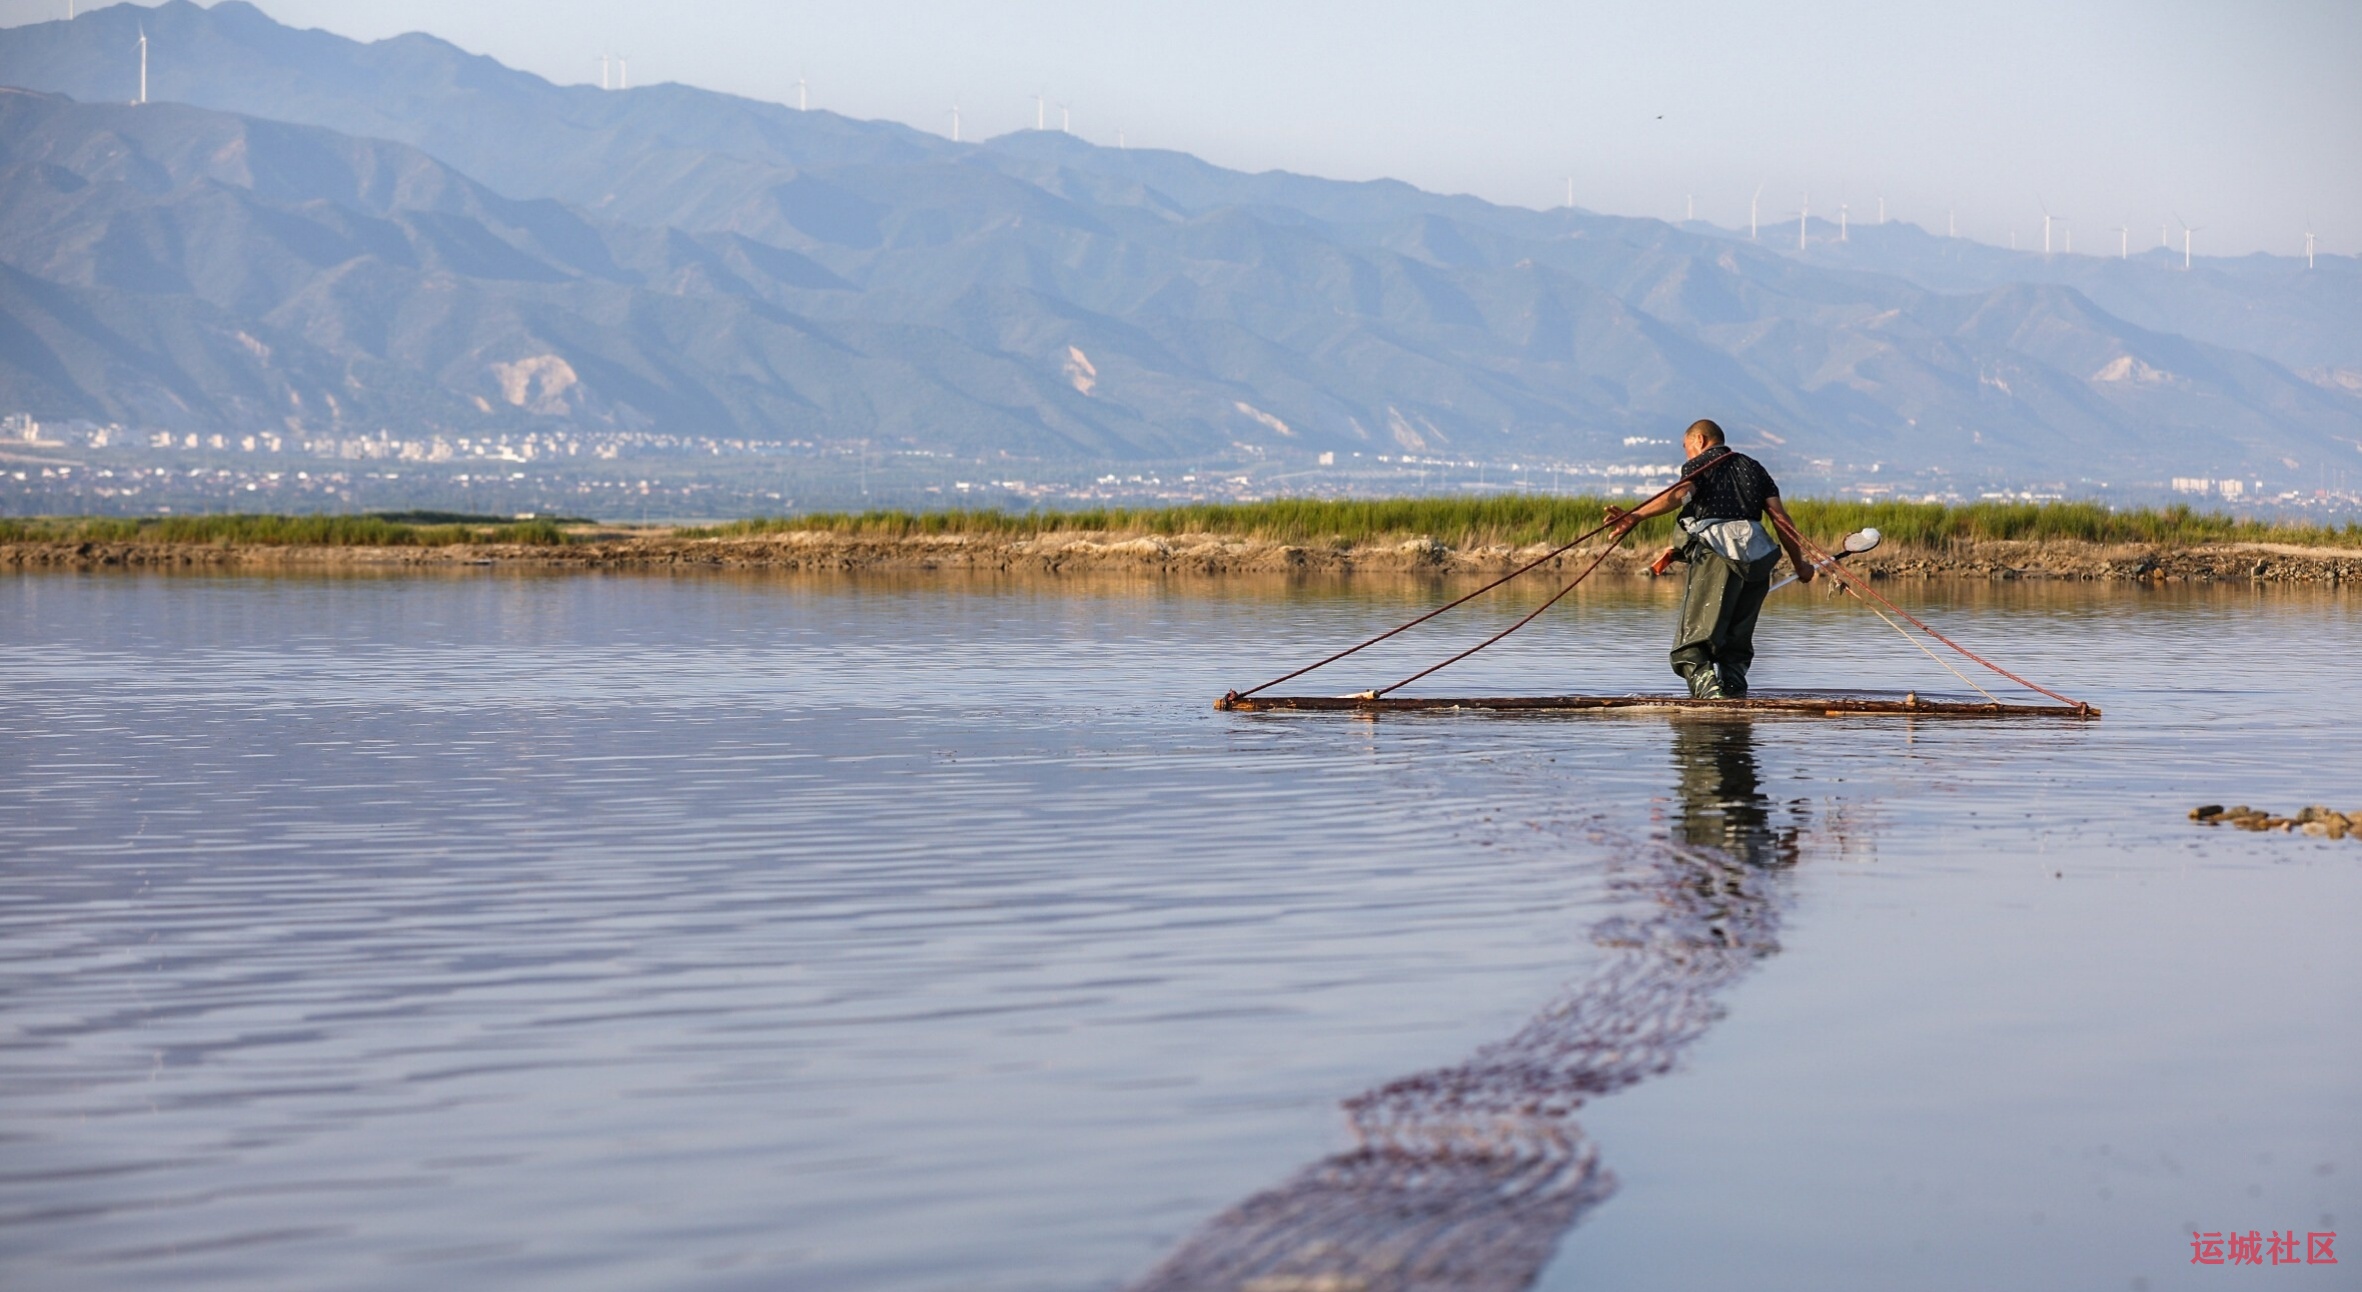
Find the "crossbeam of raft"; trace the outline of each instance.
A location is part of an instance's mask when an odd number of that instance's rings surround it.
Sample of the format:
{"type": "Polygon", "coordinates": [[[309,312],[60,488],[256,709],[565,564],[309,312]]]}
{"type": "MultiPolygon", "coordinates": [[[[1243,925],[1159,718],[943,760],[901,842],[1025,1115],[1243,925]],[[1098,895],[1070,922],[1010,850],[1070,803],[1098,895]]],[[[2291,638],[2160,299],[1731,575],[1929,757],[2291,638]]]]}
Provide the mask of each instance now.
{"type": "Polygon", "coordinates": [[[1363,713],[1367,714],[1454,711],[1543,712],[1591,712],[1625,710],[1675,710],[1721,713],[1796,713],[1829,716],[1890,716],[1958,718],[2037,718],[2098,719],[2102,711],[2091,706],[2039,705],[1925,700],[1912,696],[1899,699],[1788,696],[1713,700],[1653,695],[1494,697],[1239,696],[1234,691],[1216,702],[1216,710],[1242,712],[1290,711],[1363,713]]]}

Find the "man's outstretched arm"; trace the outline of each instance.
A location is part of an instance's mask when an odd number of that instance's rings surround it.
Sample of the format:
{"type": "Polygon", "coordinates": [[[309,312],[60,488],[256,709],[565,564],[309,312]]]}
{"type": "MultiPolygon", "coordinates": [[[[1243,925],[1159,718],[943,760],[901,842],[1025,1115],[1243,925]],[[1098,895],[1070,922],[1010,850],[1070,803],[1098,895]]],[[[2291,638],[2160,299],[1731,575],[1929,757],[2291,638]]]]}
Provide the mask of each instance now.
{"type": "Polygon", "coordinates": [[[1611,505],[1605,510],[1607,518],[1613,525],[1612,537],[1620,540],[1643,519],[1675,511],[1686,504],[1693,489],[1693,485],[1684,484],[1627,512],[1611,505]]]}
{"type": "Polygon", "coordinates": [[[1765,507],[1774,520],[1773,532],[1780,546],[1784,549],[1799,582],[1810,583],[1816,571],[1803,553],[1797,540],[1797,529],[1777,494],[1765,499],[1765,507]]]}

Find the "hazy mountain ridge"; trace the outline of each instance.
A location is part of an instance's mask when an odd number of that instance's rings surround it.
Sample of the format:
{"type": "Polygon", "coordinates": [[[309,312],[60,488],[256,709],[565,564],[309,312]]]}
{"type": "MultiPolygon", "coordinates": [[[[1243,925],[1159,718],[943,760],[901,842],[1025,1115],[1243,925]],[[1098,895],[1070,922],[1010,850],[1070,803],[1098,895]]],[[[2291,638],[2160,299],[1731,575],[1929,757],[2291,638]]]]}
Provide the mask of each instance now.
{"type": "Polygon", "coordinates": [[[419,35],[367,45],[280,26],[246,5],[172,5],[0,32],[0,80],[117,99],[135,21],[159,51],[152,93],[245,114],[8,96],[0,105],[0,260],[15,269],[1,298],[0,405],[137,422],[530,425],[540,421],[902,441],[916,446],[1072,458],[1175,457],[1231,450],[1606,454],[1707,411],[1802,456],[1932,463],[1989,475],[2156,475],[2322,460],[2362,440],[2362,402],[2334,381],[2362,330],[2343,263],[2290,286],[2280,261],[2174,276],[2140,261],[2034,265],[2069,281],[2034,285],[2001,272],[2029,261],[1892,226],[1859,227],[1798,257],[1721,232],[1286,175],[1240,175],[1173,152],[1102,149],[1051,131],[962,146],[914,131],[667,85],[618,93],[555,86],[419,35]],[[2212,312],[2253,354],[2153,323],[2212,312]],[[156,318],[116,325],[129,295],[158,302],[156,318]],[[2125,300],[2144,326],[2102,308],[2094,292],[2125,300]]]}
{"type": "MultiPolygon", "coordinates": [[[[1810,224],[1814,242],[1801,256],[1804,263],[1890,275],[1939,292],[1971,294],[2022,281],[2072,286],[2112,314],[2152,330],[2176,333],[2224,347],[2249,350],[2295,370],[2344,369],[2362,378],[2362,257],[2322,255],[2309,271],[2300,256],[2197,257],[2186,272],[2181,250],[2144,243],[2142,231],[2132,231],[2124,255],[2015,252],[1962,239],[1938,236],[1906,222],[1851,226],[1842,242],[1836,224],[1817,219],[1810,224]]],[[[1770,234],[1783,247],[1792,247],[1794,222],[1770,234]]]]}

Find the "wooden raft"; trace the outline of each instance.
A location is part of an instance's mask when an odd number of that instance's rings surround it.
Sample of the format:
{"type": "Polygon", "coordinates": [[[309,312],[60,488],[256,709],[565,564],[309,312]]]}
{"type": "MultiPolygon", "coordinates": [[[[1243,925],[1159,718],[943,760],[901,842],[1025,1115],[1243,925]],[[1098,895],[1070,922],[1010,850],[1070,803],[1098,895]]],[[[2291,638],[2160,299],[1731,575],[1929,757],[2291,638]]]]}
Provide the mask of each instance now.
{"type": "Polygon", "coordinates": [[[1826,716],[1894,716],[1960,718],[2061,718],[2087,720],[2102,716],[2096,707],[2047,704],[2015,704],[1929,700],[1910,695],[1897,699],[1849,697],[1768,696],[1739,699],[1704,700],[1668,695],[1492,697],[1462,697],[1264,696],[1240,697],[1234,692],[1215,702],[1216,710],[1243,712],[1293,711],[1362,713],[1367,714],[1472,710],[1495,712],[1588,712],[1645,710],[1673,710],[1718,713],[1799,713],[1826,716]]]}

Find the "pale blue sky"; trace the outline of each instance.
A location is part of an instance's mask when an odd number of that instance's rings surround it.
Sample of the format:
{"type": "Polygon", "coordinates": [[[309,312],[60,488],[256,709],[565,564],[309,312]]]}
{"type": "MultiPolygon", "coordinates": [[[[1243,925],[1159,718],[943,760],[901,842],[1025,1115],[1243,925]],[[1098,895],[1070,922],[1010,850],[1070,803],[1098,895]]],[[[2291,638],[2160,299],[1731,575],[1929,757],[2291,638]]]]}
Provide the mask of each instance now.
{"type": "MultiPolygon", "coordinates": [[[[2362,250],[2362,4],[2329,2],[2003,4],[1463,3],[1220,2],[669,0],[259,0],[280,20],[368,39],[418,29],[559,81],[596,81],[602,50],[627,56],[635,84],[666,79],[791,103],[799,69],[810,79],[814,106],[944,131],[956,100],[971,138],[1032,125],[1034,92],[1071,104],[1074,131],[1095,141],[1181,148],[1227,166],[1360,178],[1383,176],[1533,207],[1559,203],[1572,174],[1577,203],[1601,211],[1678,218],[1694,193],[1699,217],[1742,227],[1757,183],[1766,220],[1792,216],[1807,189],[1816,213],[1848,201],[1856,220],[1870,220],[1883,193],[1891,214],[1939,229],[1956,206],[1962,233],[1993,242],[2038,240],[2043,203],[2071,226],[2078,251],[2116,245],[2111,226],[2131,225],[2138,249],[2177,215],[2200,227],[2200,252],[2301,251],[2308,218],[2326,250],[2362,250]]],[[[0,22],[59,15],[66,0],[0,0],[0,22]]]]}

